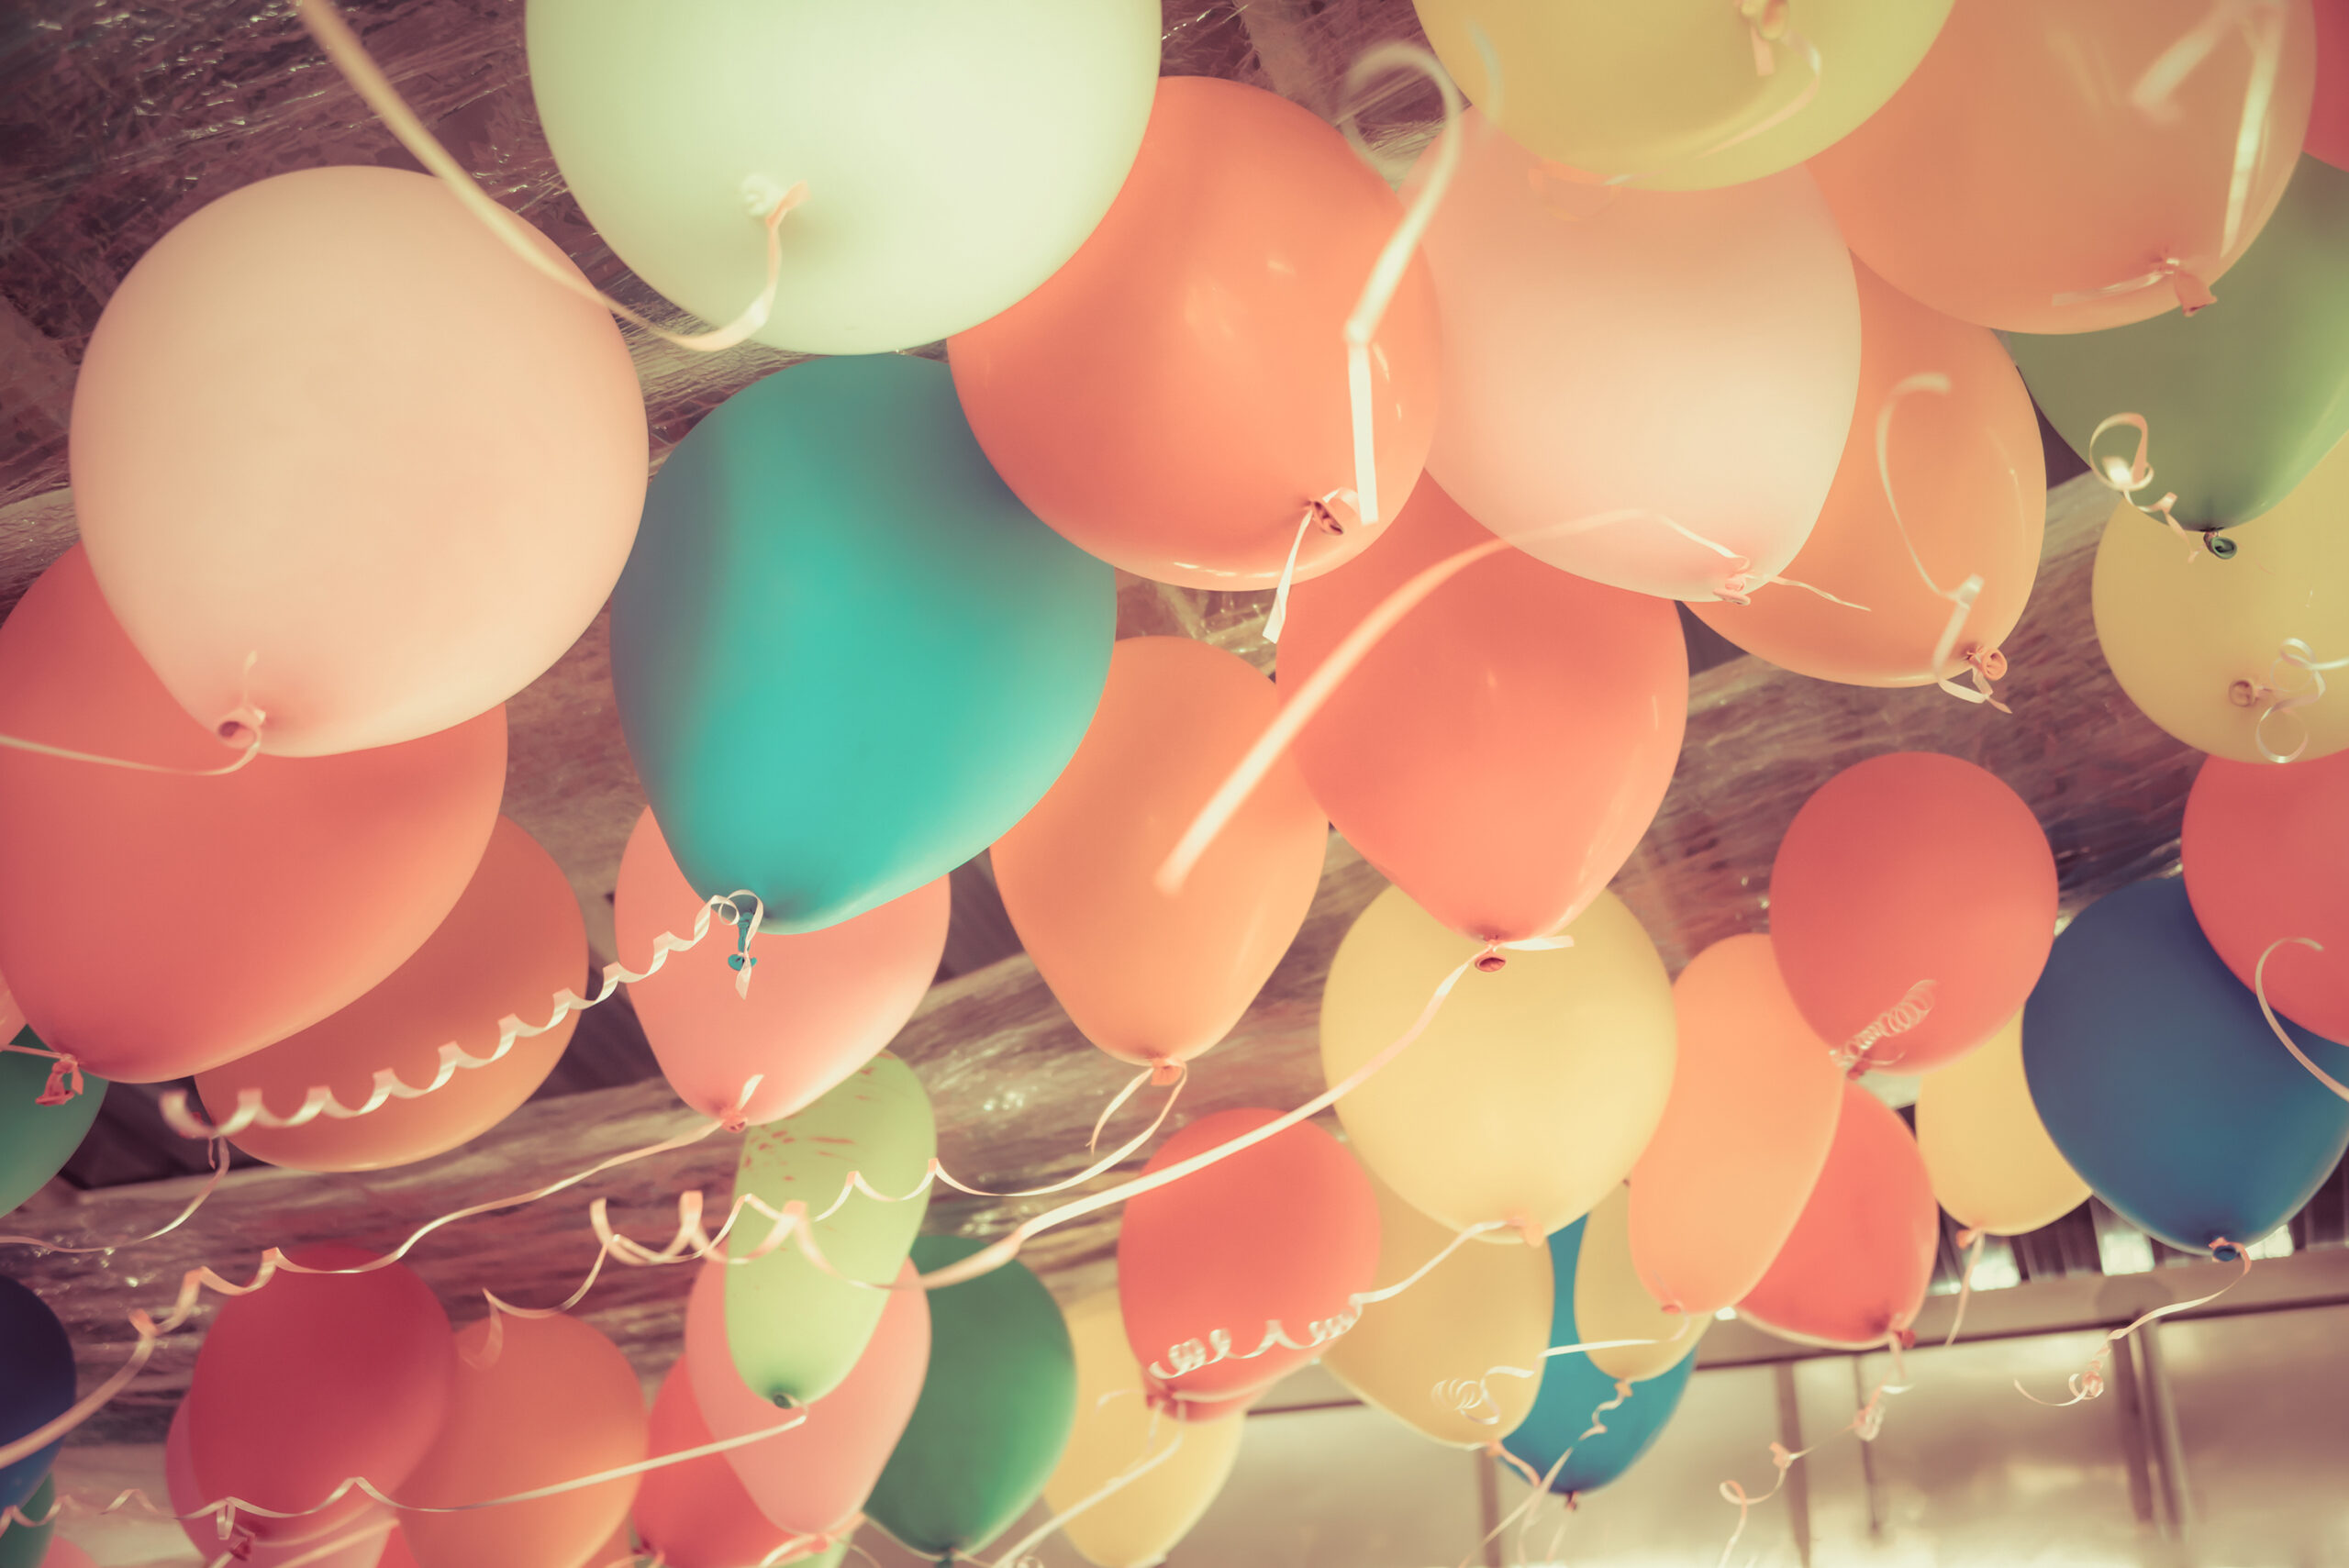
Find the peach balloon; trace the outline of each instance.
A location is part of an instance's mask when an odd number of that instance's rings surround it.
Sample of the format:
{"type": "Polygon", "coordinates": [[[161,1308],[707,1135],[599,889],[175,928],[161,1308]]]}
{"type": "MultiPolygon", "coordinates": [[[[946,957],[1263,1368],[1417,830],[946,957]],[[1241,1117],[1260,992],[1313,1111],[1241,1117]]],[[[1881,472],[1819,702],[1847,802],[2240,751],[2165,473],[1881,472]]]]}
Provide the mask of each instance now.
{"type": "Polygon", "coordinates": [[[1992,332],[1927,310],[1858,265],[1862,352],[1859,398],[1841,462],[1816,526],[1784,575],[1824,593],[1779,586],[1756,594],[1746,606],[1720,601],[1691,606],[1700,620],[1742,648],[1798,674],[1863,686],[1906,686],[2005,669],[1998,650],[2021,615],[2040,563],[2045,512],[2045,473],[2034,407],[2013,364],[1992,332]],[[1980,587],[1943,663],[1933,669],[1933,655],[1953,617],[1954,595],[1977,576],[1980,587]],[[1887,462],[1879,467],[1879,430],[1887,462]]]}
{"type": "Polygon", "coordinates": [[[1241,805],[1175,895],[1161,892],[1153,878],[1174,843],[1279,709],[1273,685],[1239,657],[1186,638],[1136,638],[1117,642],[1101,703],[1076,754],[1045,796],[991,851],[996,881],[1019,940],[1073,1021],[1096,1045],[1119,1060],[1152,1066],[1186,1061],[1214,1046],[1240,1018],[1294,939],[1319,887],[1329,828],[1292,756],[1283,758],[1241,805]]]}
{"type": "MultiPolygon", "coordinates": [[[[197,1510],[221,1499],[200,1495],[187,1438],[187,1405],[184,1399],[176,1407],[165,1438],[163,1456],[168,1499],[173,1513],[184,1516],[179,1522],[188,1540],[207,1564],[240,1544],[246,1549],[238,1559],[239,1568],[382,1568],[389,1537],[395,1533],[396,1518],[391,1509],[372,1502],[346,1523],[317,1540],[238,1542],[234,1519],[227,1540],[221,1535],[217,1514],[197,1514],[197,1510]]],[[[39,1568],[45,1568],[55,1560],[54,1545],[39,1568]]]]}
{"type": "MultiPolygon", "coordinates": [[[[440,1072],[442,1043],[453,1042],[473,1057],[490,1056],[506,1016],[544,1025],[557,991],[582,989],[587,940],[577,900],[562,871],[522,828],[501,816],[470,885],[443,922],[407,962],[359,1000],[289,1039],[197,1076],[197,1090],[215,1123],[225,1121],[249,1091],[279,1118],[297,1112],[312,1086],[328,1086],[343,1106],[357,1107],[368,1101],[378,1073],[388,1070],[408,1087],[425,1089],[440,1072]]],[[[250,1127],[231,1140],[239,1149],[274,1165],[320,1172],[374,1170],[420,1160],[454,1149],[496,1124],[529,1098],[557,1063],[576,1025],[575,1012],[541,1035],[517,1039],[506,1056],[486,1067],[456,1069],[442,1086],[417,1098],[392,1098],[372,1113],[347,1118],[322,1116],[297,1128],[250,1127]]]]}
{"type": "Polygon", "coordinates": [[[139,261],[108,301],[81,363],[72,412],[71,470],[78,526],[108,602],[174,699],[206,730],[248,704],[262,710],[265,751],[311,756],[379,747],[438,732],[494,708],[552,664],[587,629],[626,562],[645,495],[647,439],[641,394],[625,342],[607,312],[538,274],[433,178],[390,168],[339,166],[283,173],[228,194],[181,222],[139,261]]]}
{"type": "Polygon", "coordinates": [[[61,1537],[52,1538],[39,1568],[98,1568],[97,1562],[84,1549],[61,1537]]]}
{"type": "Polygon", "coordinates": [[[1860,363],[1859,314],[1850,261],[1825,201],[1801,168],[1711,192],[1663,193],[1574,184],[1471,113],[1464,117],[1464,160],[1424,240],[1443,321],[1442,413],[1427,471],[1477,521],[1548,563],[1613,586],[1686,600],[1743,595],[1790,563],[1821,511],[1853,416],[1860,363]]]}
{"type": "Polygon", "coordinates": [[[1882,109],[1809,162],[1854,251],[1896,288],[1947,316],[2005,330],[2051,334],[2097,330],[2210,302],[2210,289],[2259,234],[2288,180],[2309,122],[2315,50],[2308,0],[2255,7],[2242,27],[2223,27],[2165,93],[2157,78],[2216,15],[2207,0],[1960,0],[1920,64],[1882,109]],[[2258,104],[2254,37],[2271,28],[2277,57],[2271,97],[2258,104]],[[2239,169],[2236,156],[2248,101],[2254,158],[2239,169]]]}
{"type": "MultiPolygon", "coordinates": [[[[645,1473],[631,1512],[636,1530],[648,1551],[656,1552],[669,1568],[736,1568],[761,1562],[794,1537],[762,1514],[722,1454],[712,1454],[645,1473]]],[[[707,1445],[714,1439],[696,1403],[687,1367],[681,1359],[667,1373],[653,1402],[650,1425],[650,1455],[658,1457],[707,1445]]]]}
{"type": "MultiPolygon", "coordinates": [[[[1381,180],[1318,115],[1259,87],[1207,77],[1162,77],[1139,156],[1109,212],[1073,259],[1024,300],[949,341],[950,361],[964,412],[990,462],[1030,509],[1081,549],[1138,575],[1195,587],[1242,590],[1274,585],[1313,503],[1356,483],[1344,325],[1404,210],[1381,180]]],[[[1433,433],[1441,374],[1435,296],[1423,264],[1413,261],[1371,342],[1372,408],[1380,517],[1393,517],[1418,482],[1433,433]]],[[[1375,530],[1343,525],[1308,531],[1297,558],[1297,578],[1318,576],[1361,552],[1375,530]]]]}
{"type": "MultiPolygon", "coordinates": [[[[943,877],[837,926],[803,933],[754,935],[750,951],[756,962],[747,994],[738,994],[731,960],[740,951],[736,933],[719,924],[692,950],[672,954],[659,972],[628,987],[631,1002],[665,1077],[688,1106],[713,1117],[734,1107],[752,1076],[762,1080],[742,1111],[751,1124],[773,1121],[801,1110],[879,1053],[904,1024],[935,979],[943,951],[950,909],[949,884],[943,877]]],[[[685,881],[650,810],[640,816],[624,851],[614,902],[620,961],[636,972],[650,966],[656,935],[688,936],[704,896],[685,881]]]]}
{"type": "Polygon", "coordinates": [[[1662,1121],[1631,1171],[1628,1212],[1632,1265],[1654,1299],[1693,1315],[1710,1314],[1739,1300],[1761,1279],[1792,1229],[1828,1156],[1842,1097],[1842,1079],[1829,1051],[1787,995],[1767,936],[1742,933],[1700,951],[1673,984],[1680,1054],[1662,1121]]]}

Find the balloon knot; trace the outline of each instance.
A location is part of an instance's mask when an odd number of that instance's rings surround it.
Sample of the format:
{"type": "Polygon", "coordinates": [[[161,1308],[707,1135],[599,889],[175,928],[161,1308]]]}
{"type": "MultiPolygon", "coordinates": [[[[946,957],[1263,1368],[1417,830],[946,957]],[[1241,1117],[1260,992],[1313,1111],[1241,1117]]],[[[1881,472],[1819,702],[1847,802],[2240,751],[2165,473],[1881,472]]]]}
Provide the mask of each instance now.
{"type": "Polygon", "coordinates": [[[1353,490],[1337,487],[1311,501],[1308,507],[1314,525],[1327,534],[1341,537],[1352,528],[1362,526],[1359,498],[1353,490]]]}
{"type": "Polygon", "coordinates": [[[2168,279],[2184,314],[2189,317],[2216,303],[2215,296],[2205,281],[2172,258],[2165,261],[2161,270],[2168,279]]]}
{"type": "Polygon", "coordinates": [[[1169,1086],[1181,1082],[1186,1075],[1186,1068],[1183,1062],[1167,1058],[1158,1057],[1150,1059],[1150,1084],[1158,1087],[1169,1086]]]}
{"type": "Polygon", "coordinates": [[[1501,944],[1497,940],[1486,941],[1483,949],[1473,961],[1475,968],[1482,973],[1497,973],[1506,968],[1508,961],[1506,956],[1500,950],[1501,944]]]}
{"type": "Polygon", "coordinates": [[[42,1107],[65,1105],[83,1093],[85,1085],[83,1073],[75,1057],[70,1053],[60,1052],[53,1061],[43,1088],[33,1103],[42,1107]]]}
{"type": "Polygon", "coordinates": [[[2241,1262],[2245,1254],[2244,1249],[2222,1236],[2214,1240],[2210,1244],[2210,1251],[2214,1260],[2221,1262],[2241,1262]]]}
{"type": "Polygon", "coordinates": [[[1510,1218],[1508,1222],[1509,1229],[1513,1229],[1527,1245],[1539,1248],[1546,1246],[1546,1237],[1542,1230],[1526,1217],[1517,1216],[1510,1218]]]}
{"type": "Polygon", "coordinates": [[[1903,1351],[1915,1349],[1917,1341],[1913,1329],[1904,1328],[1893,1331],[1892,1338],[1903,1351]]]}

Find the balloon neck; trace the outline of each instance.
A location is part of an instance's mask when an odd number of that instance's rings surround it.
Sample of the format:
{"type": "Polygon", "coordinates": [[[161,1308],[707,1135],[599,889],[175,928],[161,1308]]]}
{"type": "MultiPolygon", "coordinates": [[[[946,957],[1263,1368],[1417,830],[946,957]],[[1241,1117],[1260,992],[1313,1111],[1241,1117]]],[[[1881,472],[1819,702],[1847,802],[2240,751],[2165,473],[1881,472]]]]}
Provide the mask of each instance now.
{"type": "Polygon", "coordinates": [[[52,1062],[43,1088],[33,1103],[39,1106],[53,1106],[67,1104],[83,1093],[85,1086],[83,1075],[76,1057],[67,1052],[59,1052],[52,1062]]]}
{"type": "Polygon", "coordinates": [[[2216,303],[2215,296],[2208,284],[2203,279],[2173,260],[2163,267],[2184,315],[2189,317],[2216,303]]]}
{"type": "Polygon", "coordinates": [[[1497,940],[1488,940],[1473,961],[1474,967],[1481,973],[1499,973],[1507,967],[1508,960],[1497,940]]]}
{"type": "Polygon", "coordinates": [[[1529,1246],[1539,1248],[1546,1246],[1546,1236],[1540,1227],[1524,1216],[1513,1216],[1507,1221],[1507,1225],[1529,1246]]]}
{"type": "Polygon", "coordinates": [[[2222,1236],[2214,1240],[2210,1244],[2210,1251],[2214,1261],[2224,1262],[2234,1262],[2243,1261],[2245,1255],[2244,1249],[2222,1236]]]}
{"type": "Polygon", "coordinates": [[[1340,537],[1363,525],[1358,498],[1353,491],[1341,487],[1333,489],[1308,503],[1312,524],[1321,531],[1333,537],[1340,537]]]}
{"type": "Polygon", "coordinates": [[[1892,1331],[1891,1338],[1902,1351],[1913,1350],[1917,1344],[1916,1337],[1912,1329],[1905,1328],[1892,1331]]]}
{"type": "Polygon", "coordinates": [[[1181,1061],[1162,1057],[1150,1059],[1148,1064],[1150,1071],[1149,1084],[1157,1087],[1167,1087],[1181,1082],[1186,1074],[1186,1065],[1181,1061]]]}

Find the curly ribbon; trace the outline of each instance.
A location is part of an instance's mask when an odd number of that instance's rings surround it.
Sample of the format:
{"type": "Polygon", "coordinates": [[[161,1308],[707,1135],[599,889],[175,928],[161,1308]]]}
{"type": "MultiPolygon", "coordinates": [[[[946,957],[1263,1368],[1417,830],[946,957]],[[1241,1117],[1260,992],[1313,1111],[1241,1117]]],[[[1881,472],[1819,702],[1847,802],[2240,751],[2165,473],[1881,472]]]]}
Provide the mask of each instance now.
{"type": "MultiPolygon", "coordinates": [[[[1500,1375],[1527,1381],[1540,1376],[1540,1369],[1495,1364],[1479,1377],[1441,1380],[1432,1386],[1432,1396],[1436,1402],[1478,1425],[1497,1425],[1498,1407],[1490,1392],[1489,1380],[1500,1375]],[[1489,1405],[1495,1412],[1489,1416],[1479,1413],[1489,1405]]],[[[1687,1336],[1695,1319],[1684,1314],[1674,1334],[1661,1339],[1642,1338],[1576,1342],[1545,1349],[1541,1359],[1619,1348],[1634,1348],[1675,1344],[1687,1336]]]]}
{"type": "Polygon", "coordinates": [[[1873,1055],[1875,1047],[1886,1040],[1904,1034],[1924,1024],[1937,998],[1937,982],[1929,978],[1918,981],[1896,1002],[1831,1053],[1839,1067],[1854,1078],[1869,1070],[1895,1065],[1902,1059],[1898,1055],[1879,1060],[1873,1055]]]}
{"type": "Polygon", "coordinates": [[[1893,1361],[1892,1379],[1877,1385],[1844,1427],[1800,1451],[1789,1451],[1779,1441],[1771,1441],[1768,1446],[1776,1475],[1767,1492],[1756,1495],[1747,1493],[1742,1483],[1733,1478],[1719,1483],[1718,1495],[1739,1509],[1738,1520],[1717,1562],[1717,1568],[1727,1568],[1730,1558],[1749,1524],[1753,1507],[1775,1498],[1785,1486],[1792,1466],[1847,1431],[1865,1442],[1873,1442],[1881,1433],[1885,1401],[1912,1389],[1905,1369],[1901,1332],[1887,1331],[1885,1347],[1893,1361]]]}
{"type": "Polygon", "coordinates": [[[2012,710],[1995,697],[1991,682],[2004,676],[2008,666],[2002,652],[1976,644],[1958,653],[1957,643],[1985,584],[1980,574],[1970,574],[1953,589],[1941,587],[1924,563],[1900,512],[1889,472],[1889,437],[1893,415],[1903,400],[1920,392],[1947,396],[1953,389],[1950,378],[1941,372],[1923,372],[1907,376],[1894,386],[1877,410],[1875,428],[1875,450],[1880,485],[1897,532],[1918,575],[1931,594],[1950,603],[1953,608],[1931,655],[1926,673],[1943,692],[1970,703],[1986,705],[2006,714],[2012,710]],[[1954,654],[1972,674],[1973,687],[1961,686],[1954,678],[1949,665],[1954,654]]]}
{"type": "Polygon", "coordinates": [[[2034,1403],[2054,1408],[2064,1408],[2100,1397],[2107,1390],[2105,1365],[2113,1347],[2154,1320],[2204,1307],[2226,1295],[2246,1279],[2254,1264],[2248,1248],[2220,1236],[2209,1245],[2215,1261],[2239,1261],[2242,1272],[2218,1290],[2188,1301],[2170,1303],[2149,1310],[2122,1328],[2109,1331],[2082,1372],[2071,1374],[2066,1383],[2070,1396],[2063,1401],[2043,1400],[2024,1387],[2019,1378],[2013,1382],[2017,1391],[2034,1403]]]}
{"type": "Polygon", "coordinates": [[[1817,1445],[1797,1451],[1788,1451],[1781,1442],[1773,1440],[1768,1446],[1776,1473],[1769,1490],[1758,1495],[1749,1495],[1739,1481],[1733,1478],[1720,1482],[1718,1490],[1720,1496],[1739,1508],[1739,1518],[1731,1536],[1725,1543],[1716,1568],[1727,1568],[1731,1556],[1748,1525],[1753,1507],[1776,1497],[1784,1487],[1793,1464],[1816,1451],[1817,1445]]]}
{"type": "Polygon", "coordinates": [[[1979,1264],[1987,1234],[1979,1229],[1968,1228],[1960,1230],[1956,1236],[1957,1244],[1965,1254],[1960,1270],[1960,1284],[1951,1326],[1943,1343],[1943,1349],[1954,1345],[1958,1337],[1969,1301],[1974,1270],[1979,1264]]]}
{"type": "MultiPolygon", "coordinates": [[[[212,769],[196,769],[111,757],[0,734],[0,746],[38,755],[128,771],[192,778],[217,778],[239,773],[262,753],[265,713],[250,700],[250,683],[258,654],[249,651],[243,664],[244,691],[240,695],[239,705],[215,724],[213,733],[223,744],[241,748],[233,762],[212,769]]],[[[19,1014],[17,1028],[23,1027],[19,1014]]]]}
{"type": "Polygon", "coordinates": [[[2149,428],[2145,417],[2132,411],[2107,416],[2092,431],[2085,451],[2090,471],[2106,487],[2121,495],[2132,507],[2164,524],[2189,547],[2188,562],[2206,552],[2222,559],[2233,553],[2232,543],[2220,550],[2211,532],[2188,531],[2176,517],[2173,509],[2177,498],[2174,490],[2147,504],[2137,499],[2136,493],[2151,486],[2154,472],[2147,461],[2149,428]],[[2134,455],[2125,463],[2116,455],[2097,456],[2097,446],[2110,429],[2132,426],[2139,434],[2134,455]]]}
{"type": "Polygon", "coordinates": [[[2268,762],[2283,765],[2299,760],[2310,741],[2305,719],[2295,717],[2300,739],[2288,751],[2277,751],[2267,739],[2266,728],[2271,720],[2313,704],[2326,695],[2325,672],[2349,667],[2349,658],[2318,662],[2309,644],[2297,637],[2284,639],[2263,684],[2241,679],[2229,687],[2229,698],[2236,706],[2262,708],[2254,728],[2254,745],[2268,762]],[[2295,690],[2285,689],[2288,671],[2307,676],[2307,684],[2295,690]]]}
{"type": "MultiPolygon", "coordinates": [[[[1532,1512],[1548,1493],[1550,1487],[1581,1443],[1608,1430],[1603,1416],[1621,1407],[1636,1391],[1631,1380],[1616,1380],[1613,1396],[1594,1407],[1587,1427],[1544,1473],[1537,1476],[1531,1465],[1508,1451],[1496,1439],[1483,1450],[1489,1456],[1514,1465],[1531,1487],[1528,1497],[1483,1536],[1459,1567],[1469,1568],[1485,1547],[1504,1534],[1508,1528],[1521,1520],[1530,1521],[1532,1512]]],[[[1575,1505],[1570,1495],[1565,1501],[1570,1510],[1575,1505]]]]}
{"type": "Polygon", "coordinates": [[[40,1107],[65,1105],[85,1091],[85,1080],[78,1058],[72,1053],[39,1046],[18,1045],[11,1037],[24,1028],[21,1013],[15,1008],[12,996],[0,1002],[15,1018],[17,1028],[7,1031],[7,1037],[0,1037],[0,1052],[11,1052],[46,1059],[51,1063],[47,1079],[33,1103],[40,1107]]]}
{"type": "Polygon", "coordinates": [[[76,1255],[110,1254],[124,1248],[156,1240],[175,1229],[193,1218],[217,1187],[230,1165],[227,1140],[215,1139],[210,1147],[211,1170],[196,1195],[174,1218],[158,1229],[139,1237],[92,1246],[72,1246],[40,1238],[13,1234],[0,1234],[0,1245],[28,1245],[43,1254],[53,1252],[76,1255]]]}
{"type": "Polygon", "coordinates": [[[731,323],[696,335],[671,332],[603,294],[562,261],[539,231],[492,199],[420,121],[369,54],[331,0],[295,0],[295,10],[307,30],[351,85],[403,145],[475,217],[521,260],[550,281],[666,342],[695,352],[717,352],[750,339],[768,320],[780,283],[782,219],[807,195],[804,181],[785,189],[761,173],[747,174],[740,187],[747,216],[762,224],[765,237],[765,278],[760,293],[731,323]]]}
{"type": "Polygon", "coordinates": [[[2307,1072],[2338,1097],[2349,1102],[2349,1087],[2319,1067],[2284,1028],[2269,1000],[2265,984],[2265,972],[2270,959],[2280,947],[2296,944],[2319,953],[2325,951],[2321,943],[2307,936],[2277,939],[2264,949],[2254,967],[2254,993],[2264,1016],[2275,1036],[2307,1072]]]}

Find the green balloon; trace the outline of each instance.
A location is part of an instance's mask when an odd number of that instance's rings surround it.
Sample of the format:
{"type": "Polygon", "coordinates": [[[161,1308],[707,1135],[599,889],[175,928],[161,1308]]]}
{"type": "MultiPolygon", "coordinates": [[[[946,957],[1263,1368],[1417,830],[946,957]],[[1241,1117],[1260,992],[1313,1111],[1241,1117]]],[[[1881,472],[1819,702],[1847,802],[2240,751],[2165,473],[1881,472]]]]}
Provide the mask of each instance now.
{"type": "MultiPolygon", "coordinates": [[[[829,1275],[806,1258],[796,1239],[726,1274],[726,1318],[729,1350],[745,1385],[767,1399],[807,1403],[831,1392],[851,1372],[876,1327],[888,1294],[848,1282],[885,1284],[896,1278],[926,1214],[928,1196],[885,1203],[856,1192],[812,1230],[824,1259],[848,1279],[829,1275]]],[[[875,1191],[892,1196],[911,1192],[922,1182],[936,1150],[935,1122],[928,1096],[907,1064],[885,1051],[797,1115],[747,1130],[738,1167],[736,1196],[753,1194],[778,1211],[794,1199],[805,1205],[811,1218],[832,1207],[855,1172],[875,1191]]],[[[747,1247],[765,1235],[767,1221],[747,1209],[731,1240],[747,1247]]]]}
{"type": "MultiPolygon", "coordinates": [[[[106,1081],[85,1072],[83,1091],[61,1106],[40,1106],[35,1103],[47,1083],[52,1060],[12,1051],[0,1052],[0,1216],[14,1210],[56,1175],[82,1141],[95,1119],[106,1089],[106,1081]]],[[[15,1038],[14,1044],[45,1050],[33,1031],[27,1028],[15,1038]]]]}
{"type": "MultiPolygon", "coordinates": [[[[39,1568],[46,1555],[54,1529],[54,1519],[38,1526],[26,1526],[6,1517],[6,1529],[0,1529],[0,1568],[39,1568]]],[[[53,1475],[46,1476],[20,1509],[27,1517],[40,1518],[54,1508],[56,1492],[53,1475]]]]}
{"type": "MultiPolygon", "coordinates": [[[[918,1406],[866,1505],[865,1514],[906,1547],[945,1562],[984,1548],[1035,1502],[1060,1460],[1074,1425],[1076,1383],[1072,1343],[1061,1310],[1035,1275],[1015,1261],[976,1279],[931,1292],[931,1352],[918,1406]]],[[[968,1256],[985,1242],[926,1235],[915,1242],[911,1256],[926,1273],[968,1256]]]]}
{"type": "MultiPolygon", "coordinates": [[[[2217,302],[2190,317],[2175,311],[2133,325],[2074,335],[2007,334],[2006,343],[2035,401],[2069,444],[2089,462],[2089,437],[2107,417],[2128,411],[2144,416],[2150,430],[2147,458],[2154,477],[2140,501],[2176,492],[2175,516],[2189,528],[2227,528],[2259,517],[2284,498],[2349,428],[2349,173],[2303,155],[2272,218],[2235,265],[2214,283],[2217,302]]],[[[2097,454],[2127,460],[2136,449],[2133,428],[2108,432],[2097,454]]]]}

